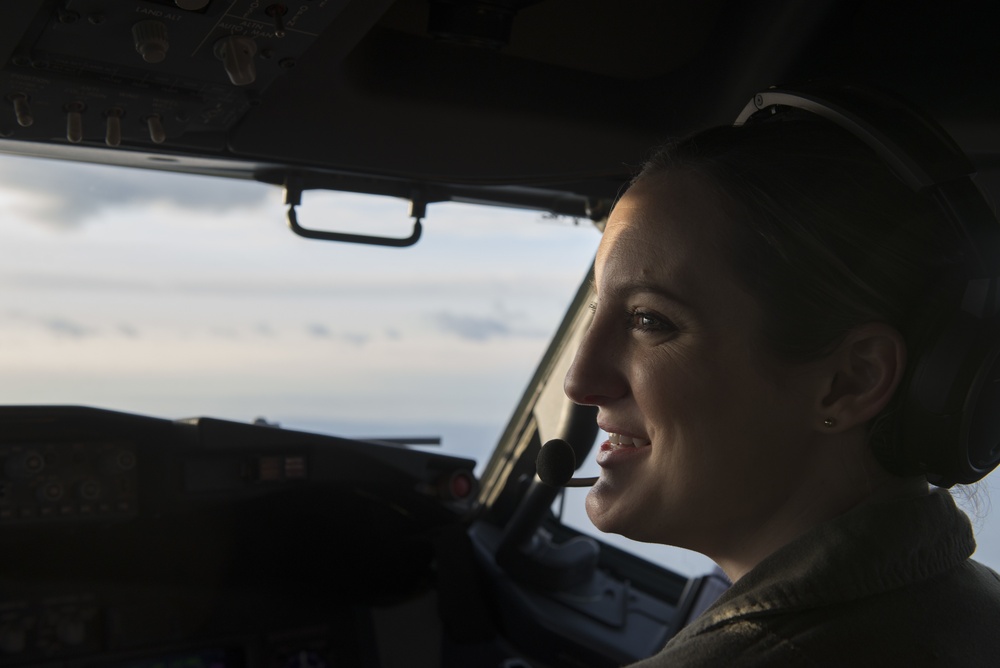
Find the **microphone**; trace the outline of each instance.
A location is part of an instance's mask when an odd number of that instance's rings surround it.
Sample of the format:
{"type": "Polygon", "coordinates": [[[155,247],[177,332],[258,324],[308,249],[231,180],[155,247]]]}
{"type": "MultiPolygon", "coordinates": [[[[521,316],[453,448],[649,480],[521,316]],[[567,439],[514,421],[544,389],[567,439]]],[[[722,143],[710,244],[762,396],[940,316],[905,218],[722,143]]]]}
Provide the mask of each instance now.
{"type": "Polygon", "coordinates": [[[536,471],[538,476],[543,483],[551,487],[583,487],[592,486],[598,481],[599,477],[573,478],[572,475],[576,468],[575,454],[571,446],[564,439],[551,439],[542,446],[536,459],[536,471]]]}
{"type": "Polygon", "coordinates": [[[599,478],[571,479],[575,466],[575,455],[567,440],[553,439],[542,446],[536,459],[537,479],[533,481],[507,526],[495,552],[496,563],[516,580],[549,590],[565,591],[590,582],[596,572],[600,548],[592,538],[577,536],[563,543],[555,544],[549,532],[539,531],[539,527],[551,508],[552,503],[565,486],[592,486],[599,478]]]}

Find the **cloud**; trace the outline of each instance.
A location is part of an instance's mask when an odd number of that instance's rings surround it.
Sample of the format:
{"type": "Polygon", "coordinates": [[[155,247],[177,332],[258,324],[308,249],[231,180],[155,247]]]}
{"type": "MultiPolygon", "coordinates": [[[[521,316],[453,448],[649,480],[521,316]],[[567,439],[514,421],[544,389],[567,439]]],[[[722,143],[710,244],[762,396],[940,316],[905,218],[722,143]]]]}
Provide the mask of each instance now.
{"type": "Polygon", "coordinates": [[[328,340],[335,340],[347,343],[356,347],[360,347],[368,343],[372,338],[370,334],[361,332],[335,332],[322,323],[308,323],[305,328],[308,335],[314,338],[328,340]]]}
{"type": "Polygon", "coordinates": [[[349,332],[341,335],[341,339],[357,347],[360,347],[364,345],[372,338],[367,334],[355,332],[349,332]]]}
{"type": "Polygon", "coordinates": [[[486,341],[493,338],[509,336],[513,333],[505,320],[494,318],[459,315],[447,312],[433,314],[432,319],[437,327],[444,331],[458,336],[464,339],[474,341],[486,341]]]}
{"type": "Polygon", "coordinates": [[[42,320],[41,324],[57,336],[78,339],[84,338],[92,334],[90,330],[70,320],[64,318],[56,317],[42,320]]]}
{"type": "Polygon", "coordinates": [[[275,337],[275,332],[272,326],[266,322],[258,322],[253,327],[253,332],[257,335],[262,337],[271,338],[275,337]]]}
{"type": "Polygon", "coordinates": [[[5,189],[20,194],[13,207],[26,217],[60,227],[74,227],[106,209],[142,203],[163,202],[183,210],[217,213],[258,206],[270,198],[273,188],[252,182],[227,181],[225,188],[219,187],[221,179],[160,172],[154,175],[146,171],[115,167],[58,162],[34,158],[3,156],[0,160],[0,181],[5,189]]]}
{"type": "Polygon", "coordinates": [[[226,325],[227,326],[216,326],[211,329],[211,334],[216,337],[228,340],[234,340],[240,338],[238,331],[234,327],[226,325]]]}
{"type": "Polygon", "coordinates": [[[332,333],[326,326],[320,323],[311,323],[306,325],[306,330],[309,335],[315,338],[327,339],[332,338],[332,333]]]}

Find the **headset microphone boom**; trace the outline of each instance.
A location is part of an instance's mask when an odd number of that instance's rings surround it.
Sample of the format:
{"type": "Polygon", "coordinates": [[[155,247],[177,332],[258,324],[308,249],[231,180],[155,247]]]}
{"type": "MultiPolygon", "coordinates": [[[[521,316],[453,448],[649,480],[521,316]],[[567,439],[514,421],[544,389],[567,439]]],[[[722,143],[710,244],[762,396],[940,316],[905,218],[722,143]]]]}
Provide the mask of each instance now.
{"type": "Polygon", "coordinates": [[[541,481],[547,485],[554,487],[585,487],[594,485],[599,477],[573,478],[572,475],[576,468],[576,461],[574,452],[571,445],[562,439],[552,439],[545,443],[540,450],[536,460],[536,472],[541,481]]]}

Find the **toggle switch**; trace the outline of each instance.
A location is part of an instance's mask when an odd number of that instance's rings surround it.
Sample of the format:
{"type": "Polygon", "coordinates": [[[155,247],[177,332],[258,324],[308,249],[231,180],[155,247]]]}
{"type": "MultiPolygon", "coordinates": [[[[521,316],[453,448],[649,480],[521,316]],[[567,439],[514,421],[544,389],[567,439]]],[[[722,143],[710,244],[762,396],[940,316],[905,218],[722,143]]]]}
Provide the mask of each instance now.
{"type": "Polygon", "coordinates": [[[149,133],[150,139],[154,144],[162,144],[166,139],[166,134],[163,126],[161,116],[154,114],[149,116],[145,119],[149,133]]]}
{"type": "Polygon", "coordinates": [[[33,123],[33,116],[30,109],[28,96],[22,93],[16,93],[9,98],[13,104],[17,122],[20,126],[25,128],[30,127],[33,123]]]}
{"type": "Polygon", "coordinates": [[[284,22],[284,17],[288,10],[284,4],[276,3],[268,6],[265,10],[265,14],[273,19],[274,27],[274,36],[278,38],[285,37],[286,33],[284,22]]]}
{"type": "Polygon", "coordinates": [[[144,20],[132,25],[132,32],[136,51],[140,54],[145,62],[153,64],[162,62],[165,58],[169,47],[166,25],[159,21],[153,20],[144,20]]]}
{"type": "Polygon", "coordinates": [[[67,114],[66,127],[66,137],[69,142],[74,143],[80,143],[83,139],[83,126],[82,113],[85,109],[85,105],[79,102],[75,102],[66,106],[65,110],[67,114]]]}
{"type": "Polygon", "coordinates": [[[252,84],[256,78],[256,73],[254,59],[257,50],[257,46],[253,39],[245,36],[237,35],[232,35],[215,42],[214,49],[216,57],[223,61],[224,68],[230,80],[234,85],[241,86],[252,84]]]}
{"type": "Polygon", "coordinates": [[[122,132],[121,119],[124,114],[123,110],[119,108],[112,108],[105,111],[106,123],[106,131],[105,142],[108,147],[117,147],[121,145],[122,132]]]}

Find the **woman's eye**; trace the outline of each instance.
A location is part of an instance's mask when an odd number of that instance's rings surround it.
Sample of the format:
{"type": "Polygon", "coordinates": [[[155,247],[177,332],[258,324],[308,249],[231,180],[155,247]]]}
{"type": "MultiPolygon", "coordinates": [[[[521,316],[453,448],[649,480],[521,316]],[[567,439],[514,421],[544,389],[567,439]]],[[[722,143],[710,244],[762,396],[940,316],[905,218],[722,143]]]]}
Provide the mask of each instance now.
{"type": "Polygon", "coordinates": [[[631,329],[638,331],[670,331],[676,329],[671,322],[655,314],[643,310],[635,309],[629,313],[629,324],[631,329]]]}

